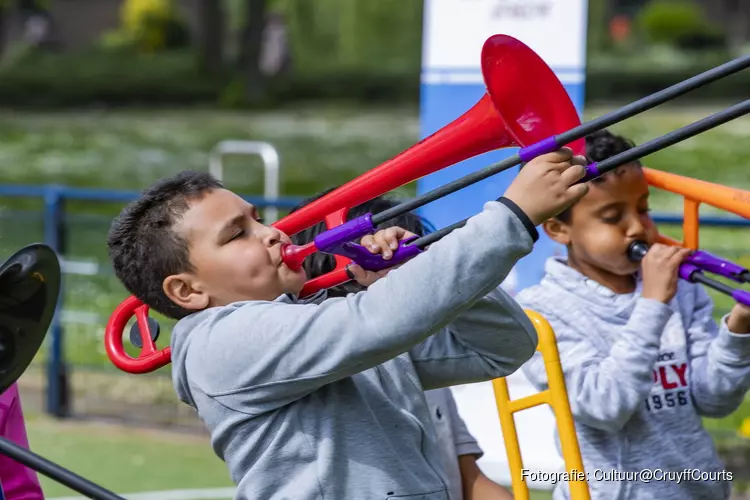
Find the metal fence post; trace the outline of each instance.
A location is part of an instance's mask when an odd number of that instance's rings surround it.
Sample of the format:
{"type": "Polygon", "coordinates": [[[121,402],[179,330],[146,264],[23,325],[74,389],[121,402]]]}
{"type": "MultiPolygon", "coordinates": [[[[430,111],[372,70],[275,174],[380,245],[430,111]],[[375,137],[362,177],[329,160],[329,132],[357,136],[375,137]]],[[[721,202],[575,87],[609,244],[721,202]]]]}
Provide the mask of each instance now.
{"type": "MultiPolygon", "coordinates": [[[[261,157],[264,169],[264,197],[266,201],[271,202],[278,200],[280,187],[280,162],[278,152],[271,144],[259,141],[227,140],[218,143],[210,153],[209,160],[209,172],[220,181],[223,179],[223,166],[222,157],[229,154],[246,155],[257,155],[261,157]]],[[[272,223],[278,221],[278,208],[272,204],[264,208],[263,215],[266,223],[272,223]]]]}
{"type": "MultiPolygon", "coordinates": [[[[61,314],[64,295],[64,279],[51,326],[51,343],[48,356],[47,377],[47,412],[56,417],[63,418],[70,416],[68,371],[63,350],[63,330],[61,322],[61,314]]],[[[57,254],[60,259],[64,263],[65,243],[64,198],[58,186],[46,186],[44,198],[44,240],[57,254]]]]}

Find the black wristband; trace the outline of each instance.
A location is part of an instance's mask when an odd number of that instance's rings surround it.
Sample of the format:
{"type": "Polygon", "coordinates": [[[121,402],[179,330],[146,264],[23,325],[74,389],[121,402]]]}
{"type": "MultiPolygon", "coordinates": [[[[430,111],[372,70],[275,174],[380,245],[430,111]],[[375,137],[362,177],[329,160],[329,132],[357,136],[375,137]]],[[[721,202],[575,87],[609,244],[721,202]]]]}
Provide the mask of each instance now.
{"type": "Polygon", "coordinates": [[[496,200],[509,208],[521,221],[529,233],[534,243],[539,240],[539,234],[536,228],[530,219],[516,203],[505,197],[502,197],[496,200]]]}

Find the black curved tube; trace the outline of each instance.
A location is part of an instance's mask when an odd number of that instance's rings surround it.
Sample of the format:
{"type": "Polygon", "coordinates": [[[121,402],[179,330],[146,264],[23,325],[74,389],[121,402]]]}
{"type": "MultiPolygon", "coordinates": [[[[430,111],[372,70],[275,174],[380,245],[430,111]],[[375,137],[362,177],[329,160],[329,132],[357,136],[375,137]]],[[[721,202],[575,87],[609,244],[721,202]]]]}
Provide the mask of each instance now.
{"type": "Polygon", "coordinates": [[[0,437],[0,453],[7,456],[20,463],[84,495],[93,500],[125,500],[125,499],[108,490],[28,450],[5,438],[0,437]]]}

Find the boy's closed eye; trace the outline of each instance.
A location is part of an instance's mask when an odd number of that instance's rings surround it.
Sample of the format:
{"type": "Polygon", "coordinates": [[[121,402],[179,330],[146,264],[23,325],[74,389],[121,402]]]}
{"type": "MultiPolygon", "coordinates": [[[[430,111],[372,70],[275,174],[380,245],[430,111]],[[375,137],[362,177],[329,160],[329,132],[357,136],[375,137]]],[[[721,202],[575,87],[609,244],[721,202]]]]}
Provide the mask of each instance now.
{"type": "Polygon", "coordinates": [[[623,211],[618,209],[608,209],[599,215],[601,221],[607,224],[615,224],[619,223],[623,215],[623,211]]]}
{"type": "MultiPolygon", "coordinates": [[[[221,244],[226,244],[244,237],[250,232],[246,230],[247,220],[246,215],[238,215],[227,222],[220,233],[221,244]]],[[[259,217],[256,210],[253,210],[251,214],[252,219],[261,224],[263,224],[263,219],[259,217]]]]}
{"type": "MultiPolygon", "coordinates": [[[[231,237],[230,237],[229,241],[233,241],[234,240],[239,239],[247,235],[248,233],[245,229],[241,228],[237,228],[237,230],[233,232],[231,237]]],[[[254,218],[258,223],[263,224],[263,219],[259,217],[254,218]]]]}
{"type": "MultiPolygon", "coordinates": [[[[620,209],[609,208],[599,214],[600,220],[607,224],[617,224],[621,222],[626,210],[620,209]]],[[[646,206],[640,206],[635,209],[636,213],[641,216],[646,215],[651,212],[650,207],[646,206]]]]}
{"type": "Polygon", "coordinates": [[[233,241],[237,239],[239,239],[246,235],[246,231],[243,229],[239,229],[233,233],[229,240],[229,241],[233,241]]]}

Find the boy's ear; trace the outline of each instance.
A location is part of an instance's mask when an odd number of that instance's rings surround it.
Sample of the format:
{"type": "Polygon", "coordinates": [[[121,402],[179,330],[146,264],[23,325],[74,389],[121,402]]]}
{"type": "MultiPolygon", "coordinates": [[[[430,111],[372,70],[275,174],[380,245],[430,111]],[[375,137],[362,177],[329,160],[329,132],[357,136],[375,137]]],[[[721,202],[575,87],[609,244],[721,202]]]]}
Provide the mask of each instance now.
{"type": "Polygon", "coordinates": [[[203,292],[195,282],[195,278],[187,273],[180,273],[180,274],[168,276],[163,282],[163,291],[168,298],[177,305],[185,309],[192,310],[202,310],[209,306],[209,298],[207,294],[203,292]]]}
{"type": "Polygon", "coordinates": [[[565,246],[569,245],[570,241],[569,226],[557,219],[553,218],[546,220],[543,224],[543,228],[546,234],[554,241],[565,246]]]}

